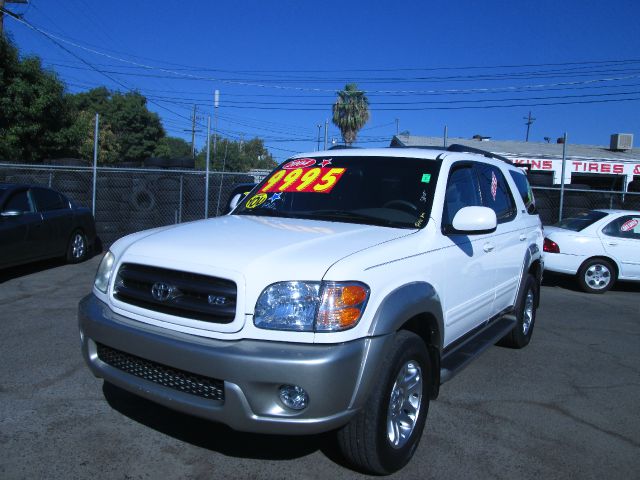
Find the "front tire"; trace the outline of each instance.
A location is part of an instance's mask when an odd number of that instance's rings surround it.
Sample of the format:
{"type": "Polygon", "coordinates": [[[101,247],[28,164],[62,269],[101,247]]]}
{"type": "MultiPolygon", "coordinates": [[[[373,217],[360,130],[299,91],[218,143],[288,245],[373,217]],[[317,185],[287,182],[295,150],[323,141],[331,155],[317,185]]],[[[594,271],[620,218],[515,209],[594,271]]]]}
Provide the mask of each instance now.
{"type": "Polygon", "coordinates": [[[611,263],[604,259],[597,258],[586,261],[580,268],[577,275],[579,285],[583,291],[590,293],[601,294],[611,289],[616,279],[615,269],[611,263]]]}
{"type": "Polygon", "coordinates": [[[429,355],[426,346],[420,337],[408,331],[401,331],[396,334],[391,352],[386,357],[380,370],[380,380],[371,393],[367,402],[360,412],[344,427],[338,433],[338,443],[345,458],[359,470],[368,473],[385,475],[397,471],[409,462],[421,438],[425,423],[429,404],[431,376],[429,355]]]}
{"type": "Polygon", "coordinates": [[[515,308],[516,324],[511,332],[510,332],[497,343],[501,346],[519,349],[528,345],[531,339],[535,323],[537,306],[539,302],[539,286],[534,276],[528,273],[523,282],[522,286],[519,292],[515,308]]]}

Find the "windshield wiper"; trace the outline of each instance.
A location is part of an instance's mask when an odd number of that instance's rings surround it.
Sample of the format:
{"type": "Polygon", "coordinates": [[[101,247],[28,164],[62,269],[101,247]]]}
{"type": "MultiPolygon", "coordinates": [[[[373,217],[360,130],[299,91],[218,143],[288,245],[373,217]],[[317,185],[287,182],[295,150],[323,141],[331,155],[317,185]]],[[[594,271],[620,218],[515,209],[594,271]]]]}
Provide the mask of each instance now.
{"type": "Polygon", "coordinates": [[[351,221],[355,223],[376,225],[380,226],[401,227],[406,228],[409,226],[404,223],[389,220],[378,217],[350,211],[340,210],[317,210],[319,211],[305,212],[304,214],[315,219],[343,221],[351,221]]]}
{"type": "Polygon", "coordinates": [[[298,218],[299,216],[296,212],[286,212],[280,211],[273,209],[255,209],[249,210],[245,209],[240,211],[234,212],[233,215],[263,216],[275,217],[286,218],[298,218]]]}

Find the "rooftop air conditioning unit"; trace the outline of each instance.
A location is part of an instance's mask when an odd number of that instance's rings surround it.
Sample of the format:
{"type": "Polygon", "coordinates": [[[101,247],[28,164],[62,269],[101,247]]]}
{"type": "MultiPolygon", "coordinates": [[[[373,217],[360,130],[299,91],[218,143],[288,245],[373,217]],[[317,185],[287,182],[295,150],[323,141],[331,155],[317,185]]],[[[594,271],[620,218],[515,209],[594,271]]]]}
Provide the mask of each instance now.
{"type": "Polygon", "coordinates": [[[610,148],[612,150],[631,150],[633,146],[633,134],[627,134],[620,133],[611,135],[610,148]]]}

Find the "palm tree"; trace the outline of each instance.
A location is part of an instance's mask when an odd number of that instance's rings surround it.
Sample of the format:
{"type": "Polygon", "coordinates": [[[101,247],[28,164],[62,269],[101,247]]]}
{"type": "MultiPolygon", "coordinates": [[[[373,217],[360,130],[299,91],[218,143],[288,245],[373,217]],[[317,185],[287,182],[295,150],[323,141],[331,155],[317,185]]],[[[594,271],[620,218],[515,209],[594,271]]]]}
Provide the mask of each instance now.
{"type": "Polygon", "coordinates": [[[346,145],[351,145],[356,139],[358,131],[365,125],[369,118],[369,102],[364,92],[358,89],[356,83],[350,83],[346,85],[344,90],[337,92],[338,97],[332,108],[333,115],[332,122],[340,129],[343,140],[346,145]]]}

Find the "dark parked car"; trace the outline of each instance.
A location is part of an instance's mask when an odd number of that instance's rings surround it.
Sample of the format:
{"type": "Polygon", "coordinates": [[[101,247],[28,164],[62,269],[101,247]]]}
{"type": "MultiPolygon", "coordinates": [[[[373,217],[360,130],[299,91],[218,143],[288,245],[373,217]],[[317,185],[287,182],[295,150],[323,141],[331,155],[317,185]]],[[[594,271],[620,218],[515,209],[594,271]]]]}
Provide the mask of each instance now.
{"type": "Polygon", "coordinates": [[[57,257],[65,257],[68,262],[76,263],[86,259],[96,243],[96,230],[93,216],[89,209],[77,206],[61,193],[46,187],[31,185],[7,184],[0,183],[0,269],[39,260],[57,257]]]}

